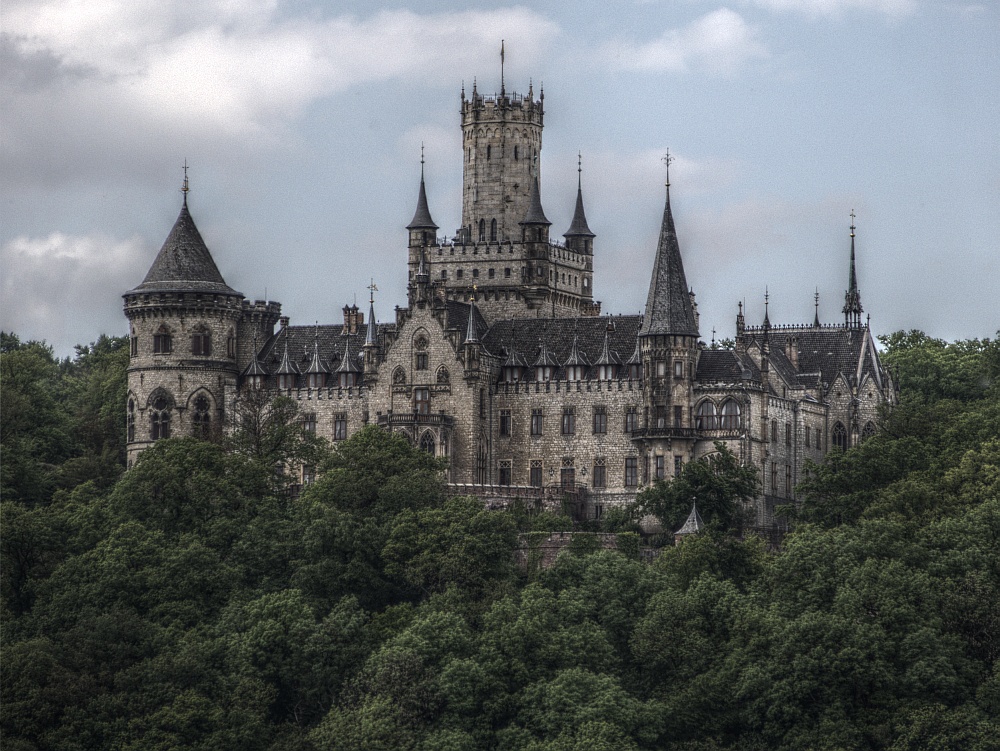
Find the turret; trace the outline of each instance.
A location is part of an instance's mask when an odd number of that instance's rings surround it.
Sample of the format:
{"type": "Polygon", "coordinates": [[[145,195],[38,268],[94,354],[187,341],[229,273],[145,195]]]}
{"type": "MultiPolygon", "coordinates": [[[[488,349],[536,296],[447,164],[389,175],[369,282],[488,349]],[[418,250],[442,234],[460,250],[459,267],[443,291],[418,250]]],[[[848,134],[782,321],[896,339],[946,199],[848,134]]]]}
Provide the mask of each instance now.
{"type": "Polygon", "coordinates": [[[209,436],[221,420],[226,398],[236,387],[239,372],[237,364],[237,338],[245,297],[227,285],[198,230],[188,208],[188,183],[185,166],[182,207],[175,223],[140,285],[122,295],[130,330],[130,358],[128,370],[127,425],[128,461],[130,465],[144,448],[160,438],[189,435],[209,436]]]}
{"type": "Polygon", "coordinates": [[[414,248],[420,248],[436,242],[436,232],[438,227],[434,222],[430,214],[426,194],[424,175],[424,166],[423,147],[421,147],[421,175],[416,209],[411,221],[407,226],[409,233],[409,247],[414,248]]]}
{"type": "Polygon", "coordinates": [[[845,297],[845,304],[843,310],[845,317],[845,327],[857,329],[861,328],[861,314],[863,313],[857,281],[855,259],[855,227],[854,223],[855,215],[852,209],[851,216],[852,221],[850,229],[851,246],[850,251],[850,261],[849,284],[845,297]]]}
{"type": "Polygon", "coordinates": [[[548,243],[550,222],[546,217],[541,205],[539,184],[536,177],[532,186],[528,208],[524,216],[520,221],[522,242],[531,242],[548,243]]]}
{"type": "Polygon", "coordinates": [[[377,288],[372,279],[369,287],[370,293],[370,303],[365,341],[363,346],[364,380],[365,385],[371,387],[377,380],[378,354],[377,328],[373,304],[373,295],[377,288]]]}
{"type": "Polygon", "coordinates": [[[588,226],[585,214],[582,193],[582,163],[581,158],[578,154],[578,189],[574,214],[570,227],[564,234],[567,248],[589,255],[593,254],[593,240],[595,236],[588,226]]]}

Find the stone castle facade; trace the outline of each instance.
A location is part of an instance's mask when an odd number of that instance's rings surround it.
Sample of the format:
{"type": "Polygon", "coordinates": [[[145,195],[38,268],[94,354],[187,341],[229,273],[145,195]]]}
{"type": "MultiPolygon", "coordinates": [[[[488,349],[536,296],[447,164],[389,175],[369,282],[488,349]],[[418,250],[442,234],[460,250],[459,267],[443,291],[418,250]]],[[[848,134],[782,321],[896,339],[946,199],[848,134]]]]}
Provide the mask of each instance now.
{"type": "MultiPolygon", "coordinates": [[[[225,283],[187,208],[187,191],[179,217],[142,283],[123,295],[131,336],[128,406],[128,461],[161,437],[218,432],[240,390],[262,389],[296,399],[307,428],[337,443],[371,422],[406,435],[416,446],[448,459],[448,481],[493,493],[547,492],[571,497],[578,515],[594,519],[657,479],[673,476],[685,463],[714,452],[717,440],[760,470],[764,491],[756,509],[758,527],[773,526],[773,507],[792,500],[806,461],[859,442],[875,431],[881,407],[896,402],[896,386],[883,366],[862,310],[855,272],[854,226],[850,235],[850,270],[842,323],[784,326],[747,326],[740,308],[732,349],[709,347],[701,340],[694,294],[687,284],[668,189],[644,312],[633,315],[602,316],[594,295],[594,234],[588,227],[579,183],[574,217],[561,242],[553,239],[542,207],[540,166],[545,94],[482,96],[476,89],[460,98],[464,167],[462,225],[451,238],[441,237],[430,214],[422,174],[415,215],[407,227],[408,299],[392,321],[377,323],[372,301],[367,313],[346,305],[342,323],[293,327],[276,302],[250,301],[225,283]]],[[[313,469],[302,467],[302,483],[313,480],[313,469]]]]}

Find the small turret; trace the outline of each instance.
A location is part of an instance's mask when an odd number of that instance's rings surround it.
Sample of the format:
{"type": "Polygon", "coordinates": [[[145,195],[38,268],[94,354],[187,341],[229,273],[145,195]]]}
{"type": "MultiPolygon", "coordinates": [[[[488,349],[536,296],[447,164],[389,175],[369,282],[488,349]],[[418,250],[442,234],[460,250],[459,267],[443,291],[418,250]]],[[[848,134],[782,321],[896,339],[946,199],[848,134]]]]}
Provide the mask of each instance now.
{"type": "Polygon", "coordinates": [[[675,541],[675,545],[680,543],[685,537],[694,534],[699,534],[704,530],[705,525],[696,508],[696,502],[694,502],[690,513],[682,527],[674,533],[675,541]]]}
{"type": "Polygon", "coordinates": [[[421,146],[421,174],[417,206],[413,218],[407,226],[410,236],[409,247],[420,247],[431,244],[436,241],[438,227],[434,222],[430,214],[426,194],[424,175],[424,165],[423,146],[421,146]]]}
{"type": "Polygon", "coordinates": [[[278,385],[279,389],[290,389],[296,387],[300,370],[297,364],[290,358],[288,348],[288,329],[284,329],[284,346],[283,357],[276,373],[278,377],[278,385]]]}
{"type": "Polygon", "coordinates": [[[352,358],[350,352],[350,338],[344,336],[344,352],[340,363],[336,371],[338,387],[343,388],[351,388],[358,385],[359,377],[362,371],[360,367],[352,358]]]}
{"type": "Polygon", "coordinates": [[[845,304],[843,310],[845,317],[845,327],[857,329],[861,328],[861,314],[863,313],[857,281],[855,258],[855,227],[854,223],[855,215],[852,209],[851,216],[852,221],[850,229],[851,246],[850,255],[849,287],[845,295],[845,304]]]}
{"type": "Polygon", "coordinates": [[[578,190],[574,215],[570,227],[564,235],[567,247],[578,252],[589,254],[593,254],[593,239],[595,235],[590,229],[586,219],[582,195],[582,158],[578,153],[578,190]]]}
{"type": "Polygon", "coordinates": [[[529,242],[548,242],[550,222],[546,217],[542,208],[540,197],[539,183],[536,176],[532,185],[528,209],[524,217],[520,222],[522,229],[522,241],[529,242]]]}
{"type": "Polygon", "coordinates": [[[306,371],[307,383],[308,387],[316,389],[323,388],[326,384],[326,379],[330,369],[320,356],[319,347],[318,322],[314,334],[314,344],[311,362],[306,371]]]}

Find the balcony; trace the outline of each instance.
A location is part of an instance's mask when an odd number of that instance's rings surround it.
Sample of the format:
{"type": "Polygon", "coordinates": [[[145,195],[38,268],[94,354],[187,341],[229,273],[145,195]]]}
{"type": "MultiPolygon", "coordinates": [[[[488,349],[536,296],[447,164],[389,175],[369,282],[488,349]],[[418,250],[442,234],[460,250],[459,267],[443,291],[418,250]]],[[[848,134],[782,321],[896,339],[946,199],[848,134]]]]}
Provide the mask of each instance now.
{"type": "Polygon", "coordinates": [[[700,431],[690,427],[664,426],[666,427],[649,427],[641,428],[631,431],[631,439],[636,440],[656,438],[665,438],[688,439],[699,437],[700,431]]]}
{"type": "Polygon", "coordinates": [[[377,424],[383,427],[390,428],[398,426],[402,427],[423,426],[442,426],[451,428],[454,424],[454,417],[441,413],[422,414],[416,412],[396,413],[377,415],[377,424]]]}

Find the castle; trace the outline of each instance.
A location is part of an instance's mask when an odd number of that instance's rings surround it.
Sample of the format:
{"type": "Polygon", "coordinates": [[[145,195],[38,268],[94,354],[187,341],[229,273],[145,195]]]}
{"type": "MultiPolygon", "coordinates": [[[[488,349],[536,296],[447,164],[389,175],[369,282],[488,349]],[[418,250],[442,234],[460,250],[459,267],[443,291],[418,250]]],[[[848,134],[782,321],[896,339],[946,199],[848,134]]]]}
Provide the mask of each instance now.
{"type": "MultiPolygon", "coordinates": [[[[346,306],[342,323],[293,327],[277,302],[251,301],[227,285],[197,229],[187,206],[187,183],[179,217],[141,284],[123,295],[132,353],[128,373],[128,464],[154,441],[171,436],[208,434],[218,429],[240,390],[257,389],[296,400],[306,428],[337,443],[371,423],[405,434],[419,448],[448,459],[448,481],[500,495],[536,489],[572,498],[577,516],[596,519],[610,506],[631,500],[642,486],[677,473],[685,463],[714,452],[717,440],[760,470],[764,493],[756,505],[756,526],[773,527],[773,508],[792,499],[806,460],[849,447],[875,431],[881,406],[896,401],[896,387],[880,359],[862,309],[855,271],[854,225],[850,234],[850,268],[843,323],[821,325],[818,314],[812,324],[784,326],[746,325],[741,305],[732,349],[708,348],[700,338],[697,308],[685,276],[668,188],[644,313],[603,317],[594,296],[595,234],[589,229],[579,180],[574,217],[561,242],[553,239],[541,202],[540,180],[544,95],[508,93],[502,85],[498,95],[461,94],[464,175],[462,225],[450,239],[440,236],[428,206],[422,167],[416,210],[407,228],[408,298],[391,322],[377,323],[372,299],[366,316],[356,305],[346,306]]],[[[315,479],[314,468],[301,467],[303,485],[315,479]]]]}

